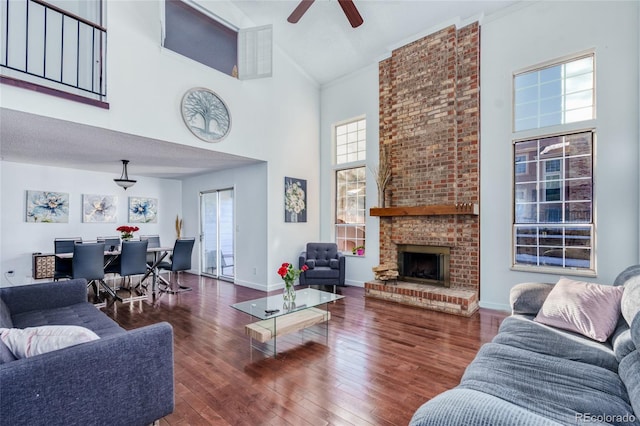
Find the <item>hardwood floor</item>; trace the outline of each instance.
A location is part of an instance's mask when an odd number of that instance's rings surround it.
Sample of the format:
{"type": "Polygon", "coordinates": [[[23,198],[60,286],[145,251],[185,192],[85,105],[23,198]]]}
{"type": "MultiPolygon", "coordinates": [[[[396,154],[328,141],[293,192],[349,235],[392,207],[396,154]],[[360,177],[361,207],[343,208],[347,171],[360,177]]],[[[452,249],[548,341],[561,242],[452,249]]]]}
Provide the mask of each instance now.
{"type": "Polygon", "coordinates": [[[249,316],[229,307],[233,303],[265,296],[262,292],[207,278],[184,274],[182,280],[194,290],[176,295],[163,294],[154,306],[146,302],[118,303],[105,311],[126,330],[166,320],[174,326],[175,362],[175,412],[159,421],[161,425],[406,425],[414,412],[422,403],[440,393],[457,385],[464,370],[482,344],[491,340],[507,313],[481,309],[469,319],[365,298],[363,289],[356,287],[338,288],[344,299],[330,305],[331,317],[327,347],[322,339],[313,339],[313,333],[295,334],[278,339],[279,354],[275,359],[250,348],[248,337],[244,335],[244,325],[250,321],[249,316]]]}

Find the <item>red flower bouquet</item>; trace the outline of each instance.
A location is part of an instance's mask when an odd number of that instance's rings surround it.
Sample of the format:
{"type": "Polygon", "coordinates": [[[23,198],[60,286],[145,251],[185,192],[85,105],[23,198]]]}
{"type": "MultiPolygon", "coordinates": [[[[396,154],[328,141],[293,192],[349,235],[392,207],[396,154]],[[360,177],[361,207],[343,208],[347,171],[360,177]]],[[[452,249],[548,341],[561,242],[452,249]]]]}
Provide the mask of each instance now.
{"type": "Polygon", "coordinates": [[[116,230],[120,232],[121,232],[121,239],[123,240],[127,240],[133,238],[133,233],[137,231],[139,231],[140,228],[136,226],[130,226],[122,225],[124,226],[119,226],[116,230]]]}

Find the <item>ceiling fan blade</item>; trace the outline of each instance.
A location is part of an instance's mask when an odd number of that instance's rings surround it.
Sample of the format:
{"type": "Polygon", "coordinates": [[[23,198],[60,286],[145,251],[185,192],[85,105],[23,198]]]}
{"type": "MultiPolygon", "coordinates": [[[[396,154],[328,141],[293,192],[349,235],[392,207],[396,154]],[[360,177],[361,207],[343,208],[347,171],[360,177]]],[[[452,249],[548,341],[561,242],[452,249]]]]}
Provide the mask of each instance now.
{"type": "Polygon", "coordinates": [[[344,12],[352,27],[356,28],[363,23],[363,19],[361,16],[352,0],[338,0],[338,1],[344,12]]]}
{"type": "Polygon", "coordinates": [[[293,23],[297,23],[313,3],[316,0],[302,0],[287,19],[288,22],[293,23]]]}

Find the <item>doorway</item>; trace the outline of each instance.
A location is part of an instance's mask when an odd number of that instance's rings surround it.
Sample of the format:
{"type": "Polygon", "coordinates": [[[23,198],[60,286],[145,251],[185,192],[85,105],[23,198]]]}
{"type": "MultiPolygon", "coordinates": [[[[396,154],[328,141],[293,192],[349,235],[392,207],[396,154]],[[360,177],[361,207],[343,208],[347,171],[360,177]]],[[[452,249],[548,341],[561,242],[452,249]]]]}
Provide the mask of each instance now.
{"type": "Polygon", "coordinates": [[[234,189],[225,189],[200,192],[201,224],[200,238],[202,275],[233,282],[235,277],[234,256],[235,239],[234,226],[234,189]]]}

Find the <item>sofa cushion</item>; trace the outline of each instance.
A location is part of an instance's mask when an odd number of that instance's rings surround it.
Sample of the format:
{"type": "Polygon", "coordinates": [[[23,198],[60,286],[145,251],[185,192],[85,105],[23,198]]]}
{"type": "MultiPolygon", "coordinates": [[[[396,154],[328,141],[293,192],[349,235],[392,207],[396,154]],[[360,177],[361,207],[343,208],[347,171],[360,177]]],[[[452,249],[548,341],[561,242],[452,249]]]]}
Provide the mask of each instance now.
{"type": "Polygon", "coordinates": [[[634,422],[614,421],[619,418],[628,419],[633,412],[624,384],[617,374],[607,369],[580,362],[533,352],[501,344],[489,343],[483,346],[474,360],[466,370],[461,381],[460,387],[486,393],[505,400],[533,412],[538,415],[553,419],[563,424],[578,424],[577,413],[605,414],[613,418],[612,424],[639,424],[637,418],[634,422]]]}
{"type": "Polygon", "coordinates": [[[52,326],[30,327],[24,329],[12,328],[4,328],[0,329],[0,338],[4,344],[8,346],[16,358],[20,359],[34,356],[99,339],[99,337],[92,331],[84,327],[77,326],[59,325],[52,326]]]}
{"type": "Polygon", "coordinates": [[[620,377],[626,387],[628,395],[635,412],[640,414],[640,352],[636,351],[627,356],[620,362],[619,371],[620,377]]]}
{"type": "Polygon", "coordinates": [[[576,281],[565,278],[561,278],[548,295],[540,311],[534,321],[555,327],[580,333],[595,340],[602,342],[606,341],[615,328],[620,314],[620,303],[624,289],[623,287],[608,286],[587,282],[576,281]]]}
{"type": "Polygon", "coordinates": [[[331,269],[339,269],[339,259],[330,259],[329,261],[329,265],[331,269]]]}
{"type": "Polygon", "coordinates": [[[627,281],[631,279],[635,279],[640,276],[640,265],[636,264],[628,267],[618,275],[614,281],[613,286],[624,286],[627,281]]]}
{"type": "Polygon", "coordinates": [[[449,426],[474,425],[509,426],[513,425],[526,426],[558,426],[557,422],[542,416],[540,416],[509,402],[485,393],[469,389],[455,388],[435,397],[420,407],[414,414],[409,426],[449,426]]]}
{"type": "Polygon", "coordinates": [[[635,345],[632,338],[630,328],[625,319],[621,316],[618,321],[616,328],[609,339],[610,341],[616,357],[619,362],[627,355],[636,349],[635,345]]]}
{"type": "Polygon", "coordinates": [[[640,311],[640,276],[637,276],[628,280],[624,284],[624,293],[621,300],[621,313],[629,325],[640,311]]]}
{"type": "Polygon", "coordinates": [[[338,251],[337,250],[337,245],[334,243],[308,243],[306,247],[306,253],[307,259],[316,259],[316,266],[329,266],[329,260],[332,259],[337,258],[338,251]]]}
{"type": "Polygon", "coordinates": [[[308,259],[305,261],[305,265],[310,269],[314,269],[316,265],[316,263],[315,259],[308,259]]]}
{"type": "Polygon", "coordinates": [[[11,313],[9,309],[1,297],[0,300],[0,328],[9,328],[13,327],[13,323],[11,317],[11,313]]]}
{"type": "Polygon", "coordinates": [[[580,334],[548,326],[541,323],[532,321],[531,317],[519,315],[513,315],[504,319],[499,329],[499,333],[494,338],[492,342],[538,353],[586,363],[605,368],[613,372],[617,372],[618,361],[611,347],[606,343],[597,342],[580,334]]]}
{"type": "Polygon", "coordinates": [[[306,278],[313,279],[334,279],[339,277],[340,270],[336,269],[332,269],[329,267],[324,267],[316,266],[316,268],[305,271],[306,278]]]}
{"type": "Polygon", "coordinates": [[[520,283],[511,288],[510,293],[510,304],[513,314],[529,314],[534,315],[538,313],[551,290],[553,289],[554,284],[530,282],[531,283],[520,283]]]}
{"type": "Polygon", "coordinates": [[[103,313],[90,303],[85,302],[58,308],[38,311],[24,312],[13,316],[14,328],[23,328],[47,325],[76,325],[88,328],[101,337],[124,333],[127,332],[118,325],[118,324],[103,313]]]}

